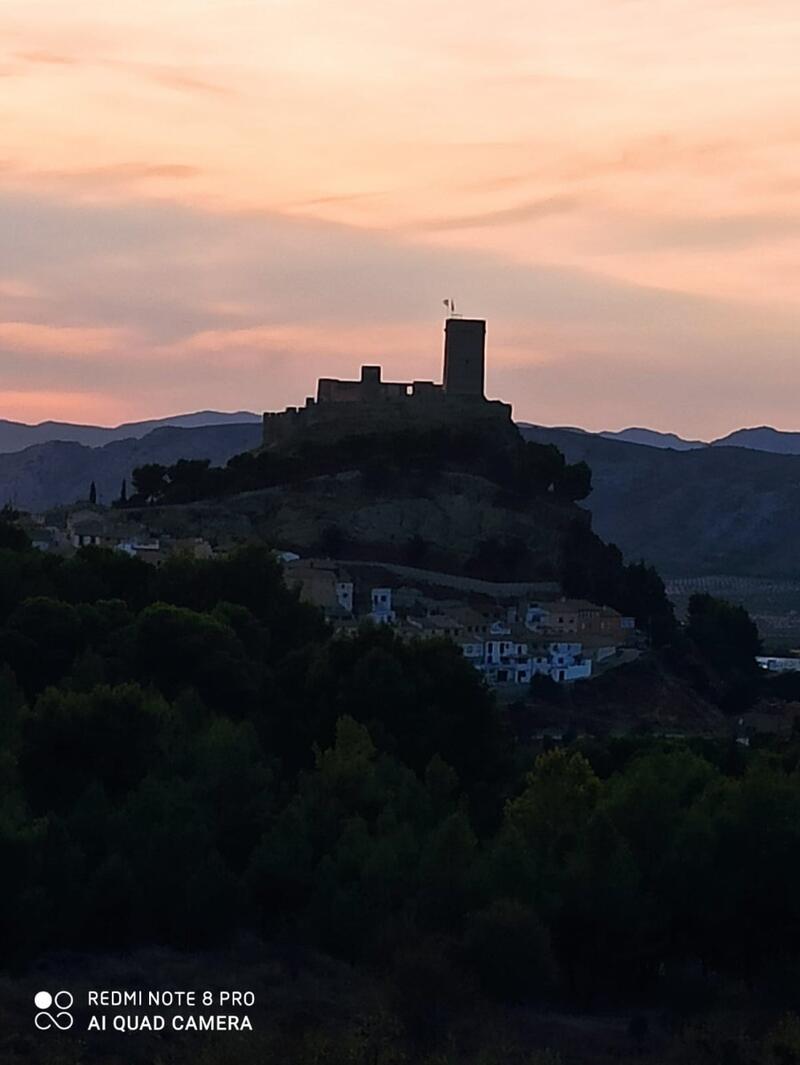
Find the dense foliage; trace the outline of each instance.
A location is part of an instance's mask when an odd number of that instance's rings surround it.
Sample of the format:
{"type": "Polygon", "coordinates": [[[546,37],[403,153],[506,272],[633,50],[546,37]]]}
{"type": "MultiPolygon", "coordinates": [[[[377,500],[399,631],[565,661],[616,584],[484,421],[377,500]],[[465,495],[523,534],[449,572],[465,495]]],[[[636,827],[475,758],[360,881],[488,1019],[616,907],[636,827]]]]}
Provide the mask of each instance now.
{"type": "Polygon", "coordinates": [[[478,427],[465,426],[453,429],[437,428],[347,436],[333,442],[301,440],[291,449],[241,453],[230,460],[225,468],[212,467],[206,460],[181,460],[169,467],[151,463],[136,469],[133,474],[134,493],[127,501],[131,506],[153,503],[182,503],[304,481],[310,478],[352,470],[360,470],[369,484],[393,487],[421,472],[431,481],[440,471],[457,468],[485,477],[503,489],[508,500],[524,500],[550,493],[557,500],[570,502],[586,498],[591,490],[591,472],[585,463],[568,464],[557,447],[524,441],[517,434],[499,435],[478,427]]]}
{"type": "Polygon", "coordinates": [[[542,755],[521,779],[509,757],[493,698],[454,647],[442,642],[403,644],[389,631],[364,631],[357,638],[333,639],[318,615],[287,590],[268,552],[251,548],[222,561],[177,560],[156,569],[124,556],[88,548],[69,561],[9,548],[0,550],[0,658],[2,662],[2,931],[7,961],[52,945],[123,945],[152,939],[190,945],[257,925],[266,935],[287,934],[350,957],[389,957],[411,937],[437,936],[460,964],[475,971],[489,994],[505,997],[653,979],[665,963],[693,961],[754,977],[777,959],[793,960],[800,950],[800,907],[791,863],[800,852],[800,779],[793,760],[757,758],[734,776],[697,754],[665,747],[619,761],[560,750],[542,755]],[[750,922],[739,926],[745,899],[750,922]]]}
{"type": "MultiPolygon", "coordinates": [[[[60,947],[102,951],[158,943],[195,950],[253,931],[269,943],[306,945],[385,975],[397,1031],[385,1046],[432,1047],[464,1003],[585,1003],[597,997],[649,994],[682,1017],[726,980],[768,989],[776,979],[793,988],[800,944],[800,749],[793,740],[779,754],[720,744],[584,740],[564,749],[513,751],[492,696],[454,646],[445,642],[402,643],[389,629],[365,629],[355,637],[334,638],[318,613],[289,592],[269,551],[251,547],[220,561],[177,558],[157,569],[121,554],[90,548],[67,560],[37,552],[9,530],[0,537],[0,931],[6,967],[60,947]]],[[[722,678],[750,675],[757,639],[746,614],[703,597],[694,601],[686,637],[722,678]]],[[[587,591],[611,589],[618,563],[613,552],[602,556],[608,569],[584,569],[587,591]]],[[[627,595],[664,592],[647,570],[622,569],[627,595]]],[[[383,1058],[366,1049],[363,1056],[307,1060],[421,1061],[416,1052],[383,1058]]]]}

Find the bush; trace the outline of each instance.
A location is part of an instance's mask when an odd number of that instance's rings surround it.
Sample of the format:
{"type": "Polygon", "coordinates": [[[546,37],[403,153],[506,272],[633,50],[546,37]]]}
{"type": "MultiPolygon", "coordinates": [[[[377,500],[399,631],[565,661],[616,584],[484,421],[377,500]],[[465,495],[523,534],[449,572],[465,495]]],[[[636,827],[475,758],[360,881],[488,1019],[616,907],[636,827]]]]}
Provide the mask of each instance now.
{"type": "Polygon", "coordinates": [[[472,917],[468,923],[464,938],[465,955],[474,968],[484,990],[493,997],[509,1002],[521,1002],[544,991],[551,986],[554,976],[554,965],[548,933],[532,909],[518,902],[500,898],[472,917]]]}

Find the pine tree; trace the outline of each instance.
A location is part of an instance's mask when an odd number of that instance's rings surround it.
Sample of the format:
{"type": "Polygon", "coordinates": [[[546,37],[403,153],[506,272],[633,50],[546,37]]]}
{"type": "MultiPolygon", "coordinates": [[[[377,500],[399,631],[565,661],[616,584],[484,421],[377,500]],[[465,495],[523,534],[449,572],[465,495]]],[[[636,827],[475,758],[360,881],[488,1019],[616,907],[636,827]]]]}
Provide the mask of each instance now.
{"type": "Polygon", "coordinates": [[[89,497],[89,501],[91,505],[96,505],[97,501],[97,492],[96,485],[94,481],[92,481],[90,486],[89,497]]]}
{"type": "Polygon", "coordinates": [[[126,478],[122,480],[120,495],[119,499],[120,503],[125,504],[127,501],[127,483],[126,478]]]}

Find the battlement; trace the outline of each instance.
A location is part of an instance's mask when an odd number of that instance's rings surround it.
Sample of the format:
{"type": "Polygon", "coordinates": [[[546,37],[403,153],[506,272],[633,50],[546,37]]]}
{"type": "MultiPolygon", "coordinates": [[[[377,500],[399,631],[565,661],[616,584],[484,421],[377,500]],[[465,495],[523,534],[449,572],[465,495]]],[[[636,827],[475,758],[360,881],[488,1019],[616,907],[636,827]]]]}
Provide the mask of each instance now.
{"type": "Polygon", "coordinates": [[[377,403],[389,401],[403,401],[409,399],[431,399],[443,392],[443,386],[429,381],[403,382],[386,382],[382,380],[382,368],[378,366],[362,366],[360,380],[354,381],[326,378],[318,379],[316,403],[377,403]]]}

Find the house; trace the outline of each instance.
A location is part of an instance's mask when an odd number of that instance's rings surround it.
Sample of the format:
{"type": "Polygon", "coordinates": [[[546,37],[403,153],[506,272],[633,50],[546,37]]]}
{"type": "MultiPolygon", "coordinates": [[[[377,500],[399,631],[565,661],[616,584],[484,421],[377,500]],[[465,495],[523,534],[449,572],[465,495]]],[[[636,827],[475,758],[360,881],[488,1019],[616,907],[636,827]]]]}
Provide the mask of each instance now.
{"type": "Polygon", "coordinates": [[[168,547],[170,556],[178,555],[187,556],[196,560],[208,560],[214,557],[214,551],[212,545],[205,539],[201,537],[191,537],[187,538],[178,538],[169,542],[168,547]]]}
{"type": "Polygon", "coordinates": [[[91,546],[101,546],[106,536],[107,530],[106,524],[102,518],[91,512],[73,515],[67,519],[67,533],[71,544],[76,548],[91,546]]]}
{"type": "Polygon", "coordinates": [[[771,656],[756,656],[756,662],[761,668],[770,672],[786,673],[789,672],[800,672],[800,658],[771,656]]]}
{"type": "Polygon", "coordinates": [[[462,625],[451,616],[439,613],[431,613],[421,617],[408,616],[406,620],[409,626],[417,630],[419,635],[426,638],[448,638],[455,639],[460,638],[464,630],[462,625]]]}
{"type": "Polygon", "coordinates": [[[159,540],[152,539],[150,540],[128,540],[116,542],[114,546],[116,550],[146,562],[151,565],[158,565],[165,560],[166,555],[159,540]]]}
{"type": "Polygon", "coordinates": [[[301,559],[285,562],[284,571],[287,585],[298,589],[302,601],[310,603],[320,608],[330,617],[339,617],[353,614],[354,606],[354,583],[348,572],[334,562],[315,559],[301,559]]]}
{"type": "Polygon", "coordinates": [[[535,675],[546,675],[558,683],[567,683],[591,677],[592,661],[583,654],[582,643],[574,641],[529,642],[530,636],[523,631],[509,629],[489,634],[486,638],[465,634],[455,640],[465,657],[486,679],[490,685],[528,685],[535,675]]]}
{"type": "Polygon", "coordinates": [[[525,621],[537,630],[551,633],[599,636],[605,637],[615,646],[623,643],[636,627],[634,618],[624,617],[611,607],[591,603],[585,600],[563,598],[551,603],[530,604],[525,621]]]}
{"type": "Polygon", "coordinates": [[[25,530],[27,531],[33,547],[38,550],[48,552],[55,550],[59,545],[59,535],[58,530],[47,526],[36,526],[25,530]]]}
{"type": "Polygon", "coordinates": [[[378,624],[388,624],[396,621],[396,614],[392,607],[392,592],[390,588],[386,587],[377,587],[371,589],[371,609],[369,615],[370,620],[378,624]]]}

